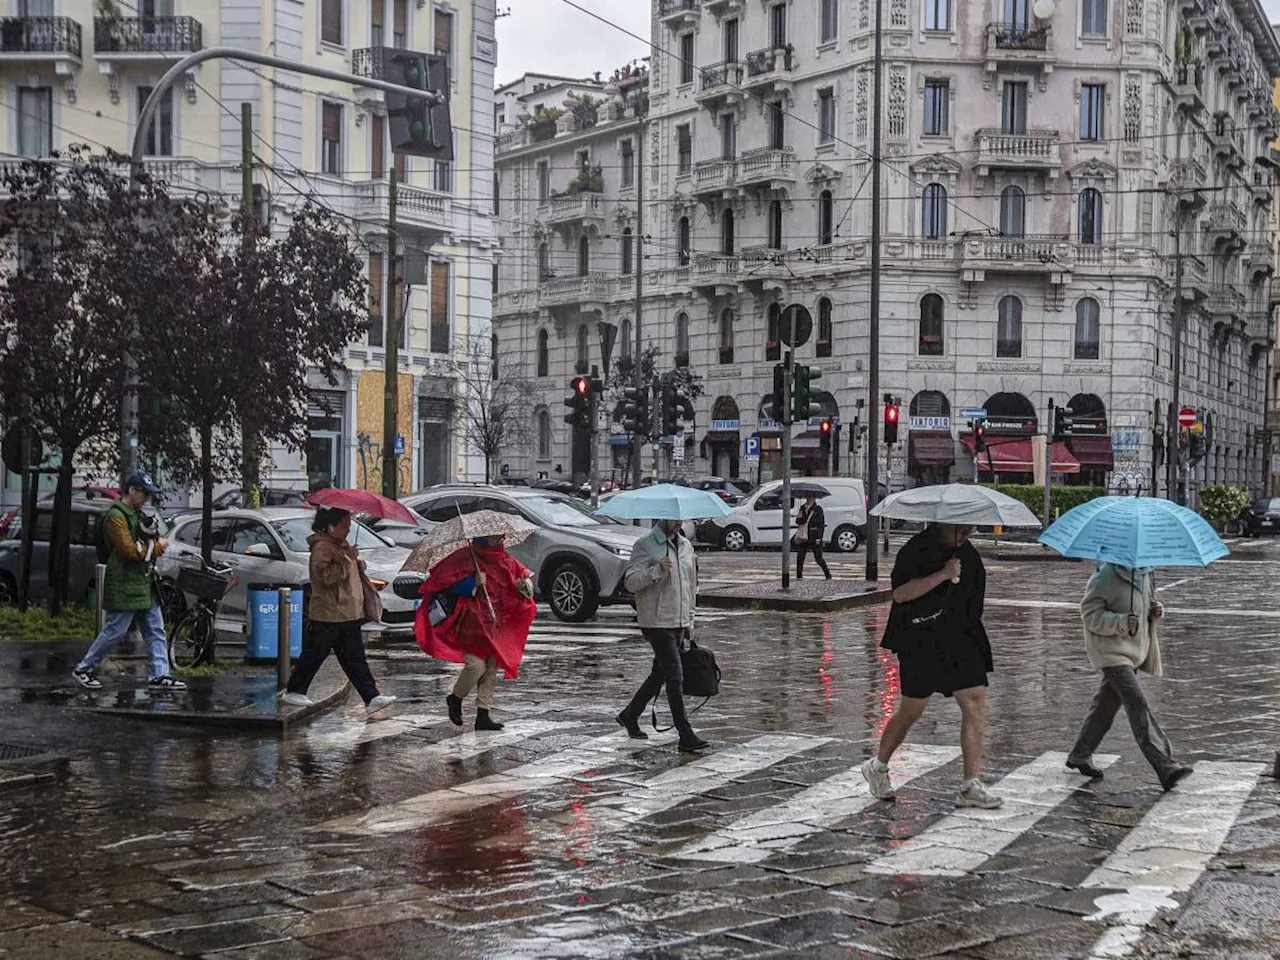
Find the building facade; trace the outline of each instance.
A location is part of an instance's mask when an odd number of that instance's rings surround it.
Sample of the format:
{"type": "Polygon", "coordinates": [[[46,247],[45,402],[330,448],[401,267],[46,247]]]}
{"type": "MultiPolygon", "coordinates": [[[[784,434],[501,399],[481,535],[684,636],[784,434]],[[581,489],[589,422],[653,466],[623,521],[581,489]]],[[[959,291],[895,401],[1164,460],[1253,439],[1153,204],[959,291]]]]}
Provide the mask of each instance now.
{"type": "MultiPolygon", "coordinates": [[[[20,0],[12,16],[0,20],[0,96],[9,109],[0,111],[0,136],[10,157],[41,157],[77,143],[129,153],[142,104],[163,73],[185,54],[212,46],[240,47],[362,76],[379,76],[381,47],[400,47],[449,57],[456,159],[448,163],[391,153],[384,95],[364,87],[225,60],[208,61],[189,72],[163,101],[147,142],[146,165],[178,190],[241,193],[241,104],[253,107],[254,182],[259,196],[282,228],[290,211],[309,198],[334,211],[348,227],[368,265],[371,307],[381,317],[386,285],[389,173],[394,168],[400,181],[397,230],[408,282],[406,334],[402,345],[400,489],[483,474],[483,462],[467,445],[458,371],[479,341],[487,358],[491,332],[494,2],[438,0],[266,0],[174,0],[102,4],[87,0],[20,0]]],[[[384,324],[377,323],[365,342],[351,345],[338,384],[315,382],[307,447],[300,453],[274,450],[263,483],[281,488],[329,485],[381,487],[384,324]]]]}
{"type": "MultiPolygon", "coordinates": [[[[1275,251],[1272,80],[1280,71],[1280,47],[1256,0],[1064,0],[1037,15],[1030,0],[884,0],[883,155],[880,390],[903,401],[902,433],[889,461],[894,486],[974,473],[966,410],[987,410],[993,456],[978,459],[980,476],[1030,480],[1031,434],[1044,429],[1050,399],[1074,410],[1074,436],[1052,458],[1067,480],[1164,493],[1163,449],[1170,418],[1175,302],[1185,318],[1180,404],[1203,412],[1209,453],[1186,473],[1188,482],[1260,486],[1275,251]]],[[[822,454],[812,423],[794,428],[794,466],[812,473],[861,471],[860,427],[883,411],[867,398],[874,10],[871,0],[748,3],[744,0],[655,0],[644,142],[644,339],[659,348],[664,369],[687,363],[703,380],[683,469],[687,474],[750,472],[736,457],[743,439],[760,436],[762,478],[780,468],[779,428],[761,410],[786,338],[783,307],[801,304],[809,317],[796,332],[795,358],[821,370],[819,405],[841,427],[838,462],[822,454]]],[[[545,336],[550,441],[521,470],[573,469],[560,403],[587,327],[587,363],[601,360],[593,330],[632,319],[619,230],[635,212],[633,195],[613,192],[627,139],[595,131],[590,159],[604,171],[603,190],[589,202],[604,215],[574,238],[604,270],[577,278],[583,297],[535,269],[561,198],[534,190],[541,163],[554,172],[584,133],[565,124],[536,144],[518,123],[498,150],[499,193],[513,198],[512,224],[504,226],[495,321],[499,338],[522,344],[540,370],[545,336]]],[[[577,249],[550,241],[548,251],[581,266],[577,249]]]]}

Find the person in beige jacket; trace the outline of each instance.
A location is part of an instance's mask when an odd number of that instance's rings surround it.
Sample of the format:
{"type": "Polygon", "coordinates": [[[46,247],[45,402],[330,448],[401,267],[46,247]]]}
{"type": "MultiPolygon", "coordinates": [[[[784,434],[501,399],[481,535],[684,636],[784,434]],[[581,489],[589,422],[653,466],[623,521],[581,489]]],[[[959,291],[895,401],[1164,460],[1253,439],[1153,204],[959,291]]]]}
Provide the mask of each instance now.
{"type": "Polygon", "coordinates": [[[1174,761],[1171,744],[1152,713],[1137,674],[1140,670],[1157,677],[1163,674],[1156,626],[1165,611],[1155,597],[1151,570],[1134,570],[1109,563],[1100,564],[1087,585],[1081,604],[1086,649],[1091,665],[1102,672],[1102,679],[1075,744],[1067,758],[1067,766],[1091,778],[1102,779],[1102,771],[1093,765],[1093,753],[1111,727],[1118,709],[1123,705],[1135,740],[1155,772],[1165,792],[1193,770],[1174,761]]]}

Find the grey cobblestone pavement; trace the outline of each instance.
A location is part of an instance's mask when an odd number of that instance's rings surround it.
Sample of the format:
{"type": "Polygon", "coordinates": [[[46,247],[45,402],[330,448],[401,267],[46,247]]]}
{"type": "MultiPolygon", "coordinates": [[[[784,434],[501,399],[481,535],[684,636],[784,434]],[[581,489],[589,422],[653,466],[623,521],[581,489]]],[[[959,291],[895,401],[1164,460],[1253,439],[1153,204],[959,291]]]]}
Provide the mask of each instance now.
{"type": "MultiPolygon", "coordinates": [[[[1096,682],[1083,654],[1076,605],[1089,569],[1083,564],[991,560],[988,623],[995,652],[986,779],[1008,799],[1002,812],[957,811],[959,711],[939,699],[911,735],[894,778],[903,785],[896,803],[872,802],[857,771],[896,702],[896,660],[877,647],[886,606],[827,615],[708,611],[698,633],[727,671],[723,691],[694,717],[715,748],[701,757],[680,757],[666,733],[638,746],[624,739],[612,718],[648,668],[647,648],[622,610],[576,628],[538,618],[520,681],[499,684],[497,713],[509,726],[497,735],[458,731],[443,718],[443,697],[454,673],[405,646],[374,650],[376,672],[401,699],[385,722],[366,724],[354,706],[281,739],[208,732],[93,715],[64,675],[77,650],[0,643],[0,711],[9,741],[56,745],[73,757],[60,779],[0,794],[0,957],[135,958],[178,956],[294,960],[346,957],[960,957],[969,959],[1125,957],[1271,958],[1280,955],[1280,790],[1270,771],[1280,737],[1280,544],[1250,544],[1207,571],[1161,571],[1165,679],[1147,681],[1148,695],[1180,757],[1199,769],[1170,795],[1161,793],[1121,720],[1101,748],[1106,778],[1091,785],[1060,766],[1096,682]]],[[[777,554],[704,557],[704,577],[730,583],[775,572],[777,554]]],[[[862,554],[837,563],[853,573],[862,554]]]]}

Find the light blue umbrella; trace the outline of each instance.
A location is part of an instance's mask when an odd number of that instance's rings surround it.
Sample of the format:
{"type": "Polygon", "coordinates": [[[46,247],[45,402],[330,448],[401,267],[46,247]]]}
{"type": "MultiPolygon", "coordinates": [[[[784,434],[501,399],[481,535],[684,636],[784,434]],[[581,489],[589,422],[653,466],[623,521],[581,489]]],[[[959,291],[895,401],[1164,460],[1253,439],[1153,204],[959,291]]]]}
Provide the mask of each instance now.
{"type": "Polygon", "coordinates": [[[1169,566],[1203,566],[1228,554],[1229,550],[1205,520],[1193,511],[1168,500],[1149,497],[1126,497],[1113,496],[1094,499],[1067,512],[1039,537],[1040,541],[1065,556],[1112,563],[1129,568],[1169,566]]]}
{"type": "Polygon", "coordinates": [[[656,484],[642,489],[621,492],[613,496],[597,510],[597,515],[623,520],[640,519],[687,520],[725,516],[732,511],[719,497],[712,493],[674,484],[656,484]]]}

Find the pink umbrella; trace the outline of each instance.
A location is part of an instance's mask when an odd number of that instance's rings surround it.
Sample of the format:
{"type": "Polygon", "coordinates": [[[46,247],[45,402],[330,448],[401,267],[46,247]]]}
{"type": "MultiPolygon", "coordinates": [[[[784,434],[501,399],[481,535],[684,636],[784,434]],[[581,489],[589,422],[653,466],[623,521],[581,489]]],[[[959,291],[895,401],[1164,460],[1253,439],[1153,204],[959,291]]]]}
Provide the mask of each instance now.
{"type": "Polygon", "coordinates": [[[314,506],[335,508],[359,514],[364,514],[380,519],[392,520],[416,525],[417,518],[410,510],[398,502],[369,491],[354,489],[327,488],[314,492],[305,499],[314,506]]]}

